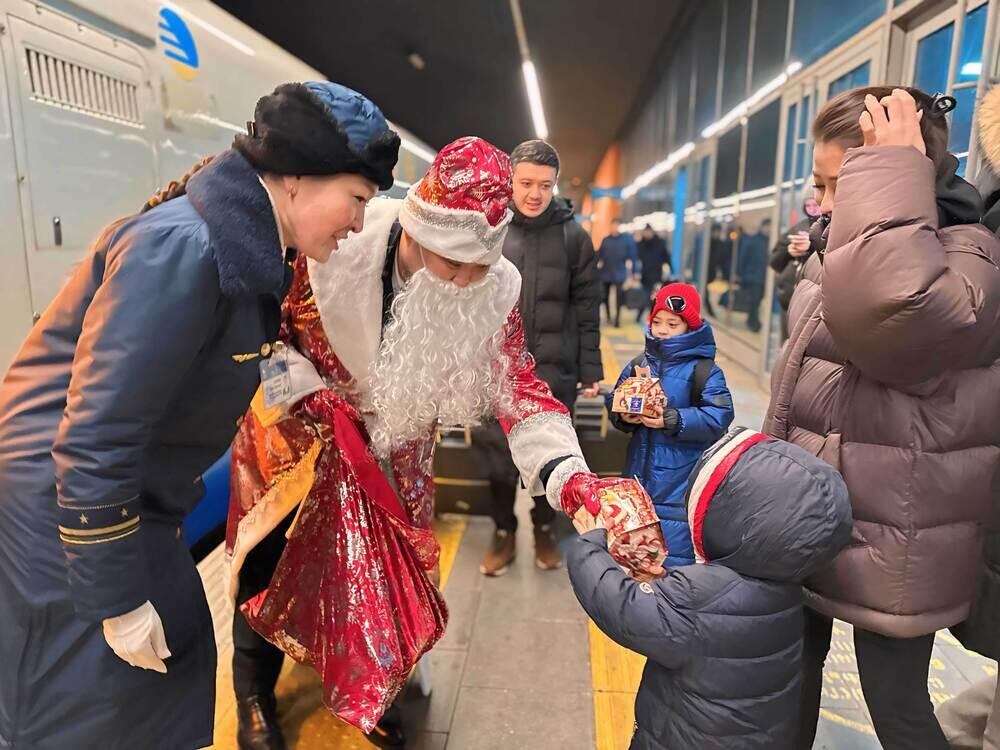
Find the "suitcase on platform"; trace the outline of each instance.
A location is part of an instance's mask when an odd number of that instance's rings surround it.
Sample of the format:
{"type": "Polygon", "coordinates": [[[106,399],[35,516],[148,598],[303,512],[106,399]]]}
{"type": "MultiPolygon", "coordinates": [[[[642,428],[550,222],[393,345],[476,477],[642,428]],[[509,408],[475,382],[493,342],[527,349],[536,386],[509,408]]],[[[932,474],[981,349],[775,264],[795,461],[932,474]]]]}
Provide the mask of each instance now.
{"type": "MultiPolygon", "coordinates": [[[[491,504],[490,475],[498,454],[502,455],[505,439],[495,427],[474,428],[439,429],[434,463],[435,505],[437,512],[455,512],[476,515],[489,515],[491,504]]],[[[604,394],[595,398],[580,398],[576,401],[574,422],[585,460],[593,471],[602,476],[620,476],[624,466],[628,437],[610,425],[604,405],[604,394]]]]}

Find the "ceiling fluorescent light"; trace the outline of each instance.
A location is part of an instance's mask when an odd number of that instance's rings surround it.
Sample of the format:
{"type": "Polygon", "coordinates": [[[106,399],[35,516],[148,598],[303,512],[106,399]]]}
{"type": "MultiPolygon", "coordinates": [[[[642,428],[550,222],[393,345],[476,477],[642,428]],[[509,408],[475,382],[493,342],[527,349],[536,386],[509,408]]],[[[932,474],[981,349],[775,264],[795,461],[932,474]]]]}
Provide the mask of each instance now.
{"type": "Polygon", "coordinates": [[[688,142],[672,153],[668,157],[637,177],[632,183],[624,188],[622,192],[622,198],[627,199],[636,194],[639,190],[653,182],[657,178],[669,172],[681,161],[689,156],[693,151],[695,147],[694,143],[688,142]]]}
{"type": "Polygon", "coordinates": [[[522,64],[522,68],[536,137],[543,140],[548,137],[548,133],[537,76],[533,62],[526,59],[522,64]]]}

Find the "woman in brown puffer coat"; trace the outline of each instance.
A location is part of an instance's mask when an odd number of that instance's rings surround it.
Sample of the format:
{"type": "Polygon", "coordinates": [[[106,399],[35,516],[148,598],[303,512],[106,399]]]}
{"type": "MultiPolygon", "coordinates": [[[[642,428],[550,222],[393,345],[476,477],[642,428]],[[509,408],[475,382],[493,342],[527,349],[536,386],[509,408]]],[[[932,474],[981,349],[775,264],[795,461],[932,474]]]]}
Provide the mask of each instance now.
{"type": "Polygon", "coordinates": [[[926,686],[934,633],[967,617],[981,567],[984,521],[988,519],[1000,461],[1000,242],[979,223],[982,207],[978,192],[956,175],[957,160],[947,152],[946,114],[955,102],[913,90],[874,87],[849,91],[828,103],[813,125],[816,192],[824,216],[814,228],[821,251],[809,260],[790,307],[791,336],[775,369],[765,431],[807,449],[841,469],[850,491],[855,520],[854,541],[828,568],[809,581],[802,722],[798,748],[812,748],[819,708],[823,665],[829,646],[833,616],[852,622],[861,683],[878,737],[886,750],[945,750],[948,746],[935,719],[926,686]]]}

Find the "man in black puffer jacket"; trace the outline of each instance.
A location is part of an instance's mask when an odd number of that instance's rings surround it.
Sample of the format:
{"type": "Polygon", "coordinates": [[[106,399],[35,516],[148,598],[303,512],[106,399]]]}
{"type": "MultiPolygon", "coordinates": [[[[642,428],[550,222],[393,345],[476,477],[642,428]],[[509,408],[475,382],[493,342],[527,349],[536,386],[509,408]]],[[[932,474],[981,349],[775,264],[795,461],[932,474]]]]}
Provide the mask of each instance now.
{"type": "MultiPolygon", "coordinates": [[[[571,203],[554,195],[560,160],[554,148],[543,140],[533,140],[521,144],[510,154],[513,173],[513,218],[504,245],[504,255],[519,269],[522,279],[520,310],[524,323],[527,348],[535,358],[538,377],[549,385],[554,395],[572,411],[580,383],[585,393],[595,395],[603,374],[600,346],[599,313],[601,290],[596,273],[596,257],[590,237],[575,220],[571,203]]],[[[481,573],[490,576],[502,575],[514,558],[516,522],[514,507],[518,478],[501,430],[493,424],[479,432],[476,439],[489,447],[493,516],[497,529],[490,549],[481,562],[481,573]]],[[[550,527],[556,513],[544,498],[539,498],[532,512],[537,566],[543,569],[557,569],[562,563],[550,527]]]]}
{"type": "Polygon", "coordinates": [[[851,539],[851,508],[844,479],[831,466],[798,447],[737,427],[704,454],[691,475],[687,509],[698,564],[668,569],[667,574],[646,584],[628,578],[607,551],[606,530],[594,527],[588,513],[577,514],[576,522],[583,535],[572,541],[567,563],[575,594],[594,622],[616,642],[648,657],[636,702],[636,728],[629,750],[795,750],[802,675],[804,600],[800,581],[829,562],[851,539]]]}

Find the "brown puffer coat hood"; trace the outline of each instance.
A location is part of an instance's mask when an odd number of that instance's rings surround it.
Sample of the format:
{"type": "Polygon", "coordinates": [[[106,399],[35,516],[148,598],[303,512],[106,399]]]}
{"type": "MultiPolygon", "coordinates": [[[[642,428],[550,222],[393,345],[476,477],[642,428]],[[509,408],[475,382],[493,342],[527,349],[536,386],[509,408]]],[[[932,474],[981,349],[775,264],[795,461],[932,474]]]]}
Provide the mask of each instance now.
{"type": "Polygon", "coordinates": [[[958,216],[975,214],[975,207],[955,208],[968,186],[952,176],[946,196],[931,161],[911,147],[869,147],[849,150],[838,183],[836,205],[825,256],[811,258],[790,306],[791,336],[773,373],[771,403],[764,431],[796,444],[839,467],[848,485],[855,520],[854,540],[827,569],[808,580],[809,606],[869,630],[896,637],[916,637],[957,623],[967,616],[981,567],[983,526],[998,488],[1000,448],[1000,242],[980,224],[958,223],[958,216]]]}

